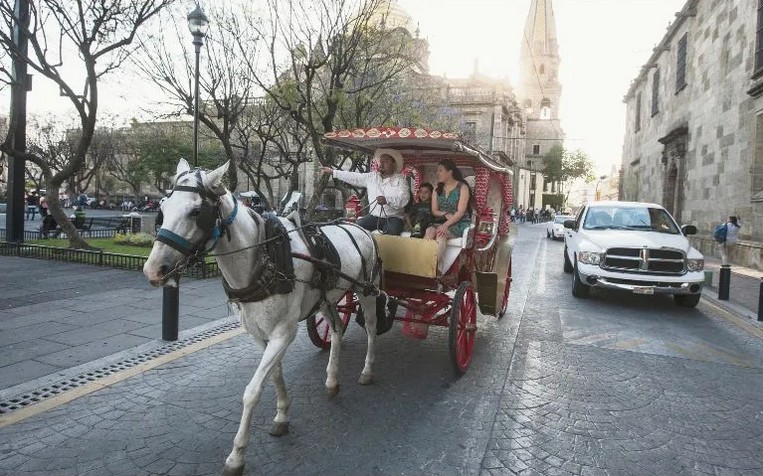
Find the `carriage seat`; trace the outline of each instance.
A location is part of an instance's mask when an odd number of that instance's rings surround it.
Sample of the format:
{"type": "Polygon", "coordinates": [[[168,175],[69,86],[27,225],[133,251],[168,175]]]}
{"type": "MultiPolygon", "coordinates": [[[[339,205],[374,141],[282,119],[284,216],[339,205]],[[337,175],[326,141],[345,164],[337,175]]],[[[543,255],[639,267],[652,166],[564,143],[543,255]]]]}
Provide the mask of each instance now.
{"type": "MultiPolygon", "coordinates": [[[[474,228],[473,224],[468,228],[466,229],[461,237],[449,239],[447,242],[444,254],[438,261],[438,270],[441,275],[446,273],[458,258],[463,247],[467,240],[468,233],[474,228]]],[[[400,236],[404,238],[410,238],[411,233],[407,231],[403,231],[400,236]]],[[[382,235],[380,231],[376,230],[370,233],[380,235],[382,235]]]]}
{"type": "MultiPolygon", "coordinates": [[[[452,238],[447,241],[447,246],[460,248],[463,246],[464,238],[460,237],[458,238],[452,238]]],[[[403,231],[400,236],[402,237],[409,238],[411,237],[411,231],[403,231]]],[[[379,234],[380,232],[378,230],[371,233],[379,234]]]]}

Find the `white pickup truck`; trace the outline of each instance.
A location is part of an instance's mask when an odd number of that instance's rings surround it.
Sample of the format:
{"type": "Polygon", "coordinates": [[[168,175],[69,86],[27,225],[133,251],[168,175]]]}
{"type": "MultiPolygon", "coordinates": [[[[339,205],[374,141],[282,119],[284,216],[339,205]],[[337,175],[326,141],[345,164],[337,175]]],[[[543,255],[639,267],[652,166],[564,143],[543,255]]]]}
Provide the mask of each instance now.
{"type": "Polygon", "coordinates": [[[691,225],[679,227],[671,215],[661,205],[633,202],[594,202],[582,207],[574,220],[565,221],[564,271],[572,274],[572,295],[581,298],[587,297],[592,287],[625,291],[637,294],[671,294],[679,306],[693,307],[698,304],[704,279],[704,256],[691,246],[686,236],[697,233],[696,227],[691,225]]]}

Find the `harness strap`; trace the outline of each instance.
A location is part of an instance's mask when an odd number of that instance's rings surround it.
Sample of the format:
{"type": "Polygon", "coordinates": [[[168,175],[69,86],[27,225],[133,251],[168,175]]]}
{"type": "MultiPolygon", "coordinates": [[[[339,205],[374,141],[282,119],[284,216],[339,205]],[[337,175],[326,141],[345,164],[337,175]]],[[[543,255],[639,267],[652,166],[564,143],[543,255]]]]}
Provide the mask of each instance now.
{"type": "Polygon", "coordinates": [[[341,225],[337,225],[337,227],[344,231],[349,237],[352,243],[355,247],[357,251],[361,261],[362,273],[364,279],[368,280],[368,276],[366,264],[364,257],[354,237],[351,232],[341,225]]]}

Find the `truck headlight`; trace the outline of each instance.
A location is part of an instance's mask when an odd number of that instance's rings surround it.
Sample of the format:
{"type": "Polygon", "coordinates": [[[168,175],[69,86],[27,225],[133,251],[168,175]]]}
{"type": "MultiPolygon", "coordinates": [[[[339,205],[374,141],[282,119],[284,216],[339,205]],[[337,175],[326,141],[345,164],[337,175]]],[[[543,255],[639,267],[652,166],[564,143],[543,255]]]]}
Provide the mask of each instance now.
{"type": "Polygon", "coordinates": [[[688,272],[702,271],[704,268],[704,259],[687,259],[686,262],[686,268],[688,272]]]}
{"type": "Polygon", "coordinates": [[[577,256],[579,262],[586,264],[593,265],[599,265],[601,261],[602,254],[597,252],[580,251],[577,256]]]}

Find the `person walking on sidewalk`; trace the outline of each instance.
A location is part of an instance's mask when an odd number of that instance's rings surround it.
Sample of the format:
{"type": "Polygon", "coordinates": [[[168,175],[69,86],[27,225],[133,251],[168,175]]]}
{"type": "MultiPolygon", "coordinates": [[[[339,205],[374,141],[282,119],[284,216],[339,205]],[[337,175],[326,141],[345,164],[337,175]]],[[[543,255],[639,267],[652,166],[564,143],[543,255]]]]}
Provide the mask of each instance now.
{"type": "Polygon", "coordinates": [[[738,233],[741,226],[737,217],[735,216],[729,216],[726,225],[727,230],[726,233],[726,238],[724,242],[720,243],[722,265],[729,265],[729,254],[738,242],[738,233]]]}

